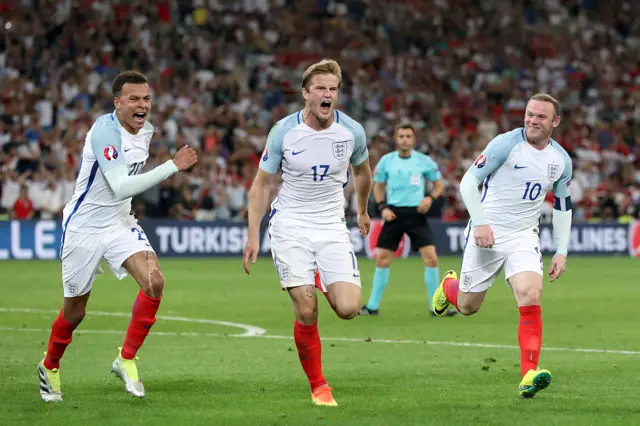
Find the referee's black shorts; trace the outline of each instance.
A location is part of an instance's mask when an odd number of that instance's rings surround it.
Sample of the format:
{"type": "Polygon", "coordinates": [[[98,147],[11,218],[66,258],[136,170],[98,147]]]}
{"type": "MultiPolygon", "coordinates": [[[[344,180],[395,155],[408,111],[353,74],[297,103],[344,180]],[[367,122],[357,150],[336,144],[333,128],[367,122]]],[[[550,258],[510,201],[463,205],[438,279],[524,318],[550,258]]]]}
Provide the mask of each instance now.
{"type": "Polygon", "coordinates": [[[404,207],[386,206],[395,213],[396,219],[390,222],[385,222],[379,236],[377,243],[377,247],[394,251],[396,250],[405,233],[410,237],[412,251],[416,251],[425,246],[434,245],[433,236],[425,214],[418,212],[417,207],[404,207]]]}

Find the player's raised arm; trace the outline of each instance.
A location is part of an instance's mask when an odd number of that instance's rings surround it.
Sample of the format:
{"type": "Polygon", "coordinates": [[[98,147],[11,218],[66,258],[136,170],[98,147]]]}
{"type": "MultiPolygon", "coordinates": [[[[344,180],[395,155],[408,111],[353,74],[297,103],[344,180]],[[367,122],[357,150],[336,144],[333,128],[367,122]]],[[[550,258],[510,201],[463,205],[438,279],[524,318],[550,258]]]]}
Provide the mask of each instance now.
{"type": "Polygon", "coordinates": [[[257,174],[253,181],[251,189],[249,193],[248,214],[248,240],[244,251],[243,260],[244,271],[250,275],[249,262],[249,258],[255,264],[259,250],[259,234],[261,221],[267,206],[269,195],[269,191],[270,177],[276,173],[280,168],[283,155],[283,146],[280,131],[277,123],[271,130],[268,136],[266,146],[259,167],[257,174]]]}
{"type": "Polygon", "coordinates": [[[550,277],[552,281],[560,277],[564,272],[566,268],[566,257],[568,253],[568,248],[572,219],[572,205],[570,196],[569,185],[572,175],[572,163],[570,158],[565,152],[565,168],[560,178],[555,182],[553,187],[554,197],[554,206],[552,223],[556,245],[556,255],[553,257],[549,272],[550,277]]]}
{"type": "Polygon", "coordinates": [[[478,157],[463,177],[460,183],[460,190],[464,204],[470,216],[474,229],[474,235],[477,244],[481,247],[493,247],[493,233],[484,214],[481,197],[477,187],[503,164],[510,152],[512,147],[506,139],[505,135],[499,135],[490,142],[485,149],[478,157]]]}
{"type": "Polygon", "coordinates": [[[95,156],[104,175],[115,195],[119,200],[123,200],[143,192],[159,183],[178,171],[188,169],[197,162],[197,156],[194,150],[185,146],[176,155],[173,160],[170,160],[150,171],[139,175],[129,176],[128,167],[121,153],[121,140],[120,131],[116,124],[106,121],[94,127],[91,137],[91,145],[95,156]]]}
{"type": "Polygon", "coordinates": [[[369,196],[371,192],[372,180],[372,173],[369,162],[368,156],[368,152],[365,133],[363,127],[359,125],[356,130],[354,136],[355,143],[353,153],[350,160],[353,170],[354,180],[354,184],[356,192],[357,206],[357,219],[361,234],[364,236],[368,235],[370,227],[370,219],[367,212],[367,205],[369,196]]]}

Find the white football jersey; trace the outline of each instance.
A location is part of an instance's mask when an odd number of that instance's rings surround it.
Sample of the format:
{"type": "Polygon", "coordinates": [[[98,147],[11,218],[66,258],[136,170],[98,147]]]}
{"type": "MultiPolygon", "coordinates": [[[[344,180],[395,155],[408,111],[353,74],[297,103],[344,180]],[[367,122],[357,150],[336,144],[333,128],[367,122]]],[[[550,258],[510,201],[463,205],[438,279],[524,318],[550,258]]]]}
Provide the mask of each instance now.
{"type": "Polygon", "coordinates": [[[131,216],[131,198],[118,201],[103,173],[110,168],[126,164],[129,169],[129,175],[139,174],[146,163],[149,153],[149,147],[154,131],[152,125],[146,122],[144,127],[135,135],[131,134],[122,127],[114,111],[98,118],[87,134],[83,150],[81,165],[72,199],[63,210],[63,232],[68,229],[76,232],[91,233],[101,232],[116,224],[129,224],[134,222],[131,216]]]}
{"type": "Polygon", "coordinates": [[[494,233],[498,237],[514,236],[522,231],[537,229],[542,205],[549,190],[554,190],[554,209],[566,211],[571,209],[569,186],[572,175],[572,163],[568,154],[553,138],[543,150],[538,150],[527,142],[524,127],[500,135],[493,139],[475,161],[470,170],[475,177],[482,181],[481,198],[484,214],[494,233]]]}
{"type": "Polygon", "coordinates": [[[345,201],[343,189],[348,180],[348,169],[350,164],[357,166],[363,163],[368,156],[365,132],[361,125],[342,112],[335,110],[333,123],[326,129],[317,131],[306,125],[303,121],[301,111],[284,118],[274,125],[269,134],[259,167],[272,175],[281,170],[282,184],[272,205],[272,215],[276,213],[280,216],[297,220],[316,225],[331,225],[345,222],[345,201]]]}

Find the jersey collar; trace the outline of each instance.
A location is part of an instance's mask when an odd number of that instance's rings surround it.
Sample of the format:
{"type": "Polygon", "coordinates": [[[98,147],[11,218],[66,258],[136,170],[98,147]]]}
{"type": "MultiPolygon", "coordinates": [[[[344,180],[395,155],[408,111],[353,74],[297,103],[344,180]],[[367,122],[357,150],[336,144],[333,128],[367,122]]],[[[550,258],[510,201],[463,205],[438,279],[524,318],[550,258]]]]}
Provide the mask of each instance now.
{"type": "MultiPolygon", "coordinates": [[[[552,138],[550,138],[548,143],[543,150],[534,149],[539,152],[543,152],[545,151],[552,146],[552,143],[558,143],[552,138]]],[[[527,139],[526,134],[526,130],[523,126],[523,128],[521,128],[521,132],[523,140],[529,145],[530,145],[527,139]]]]}
{"type": "Polygon", "coordinates": [[[116,114],[116,110],[113,110],[113,111],[110,116],[111,116],[111,118],[119,127],[123,127],[122,126],[118,119],[116,114]]]}
{"type": "MultiPolygon", "coordinates": [[[[304,109],[299,111],[296,115],[298,125],[303,124],[307,125],[306,124],[303,119],[303,115],[304,109]]],[[[339,124],[340,122],[340,114],[338,110],[334,108],[334,121],[332,125],[335,123],[339,124]]],[[[329,129],[331,127],[330,125],[327,129],[323,129],[325,130],[329,129]]],[[[307,127],[311,128],[308,126],[307,126],[307,127]]]]}

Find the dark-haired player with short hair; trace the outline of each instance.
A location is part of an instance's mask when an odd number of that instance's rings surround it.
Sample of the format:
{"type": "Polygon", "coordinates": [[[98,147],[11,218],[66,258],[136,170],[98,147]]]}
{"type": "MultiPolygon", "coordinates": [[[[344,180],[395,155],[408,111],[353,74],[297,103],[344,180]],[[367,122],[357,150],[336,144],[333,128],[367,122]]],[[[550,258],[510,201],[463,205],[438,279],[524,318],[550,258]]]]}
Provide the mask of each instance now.
{"type": "Polygon", "coordinates": [[[115,110],[98,118],[87,134],[82,155],[82,161],[73,197],[63,211],[63,232],[60,250],[64,296],[64,305],[53,324],[45,357],[38,365],[41,398],[47,402],[62,402],[59,364],[66,348],[72,342],[72,333],[84,318],[92,284],[100,270],[99,263],[104,259],[117,278],[122,279],[130,274],[141,288],[133,307],[131,319],[123,345],[112,365],[112,372],[123,380],[126,391],[133,396],[141,398],[145,396],[144,386],[140,380],[135,360],[138,351],[156,320],[156,313],[160,304],[164,283],[157,257],[144,232],[131,212],[131,198],[154,186],[179,171],[187,170],[197,162],[197,154],[192,148],[184,147],[178,151],[173,159],[145,173],[140,173],[149,155],[149,145],[155,129],[146,121],[152,104],[146,77],[139,72],[127,71],[117,76],[112,85],[115,110]]]}
{"type": "Polygon", "coordinates": [[[443,191],[442,179],[438,166],[431,157],[414,150],[416,140],[414,127],[409,124],[398,124],[394,130],[396,150],[382,157],[375,170],[373,192],[384,222],[383,227],[378,238],[375,258],[376,264],[371,293],[368,303],[360,308],[359,315],[378,315],[381,298],[390,276],[390,266],[394,254],[405,233],[409,236],[413,250],[421,254],[425,266],[424,277],[429,299],[428,306],[431,306],[431,299],[439,284],[438,258],[426,214],[434,201],[440,197],[443,191]],[[430,181],[434,184],[431,193],[425,197],[425,181],[430,181]]]}

